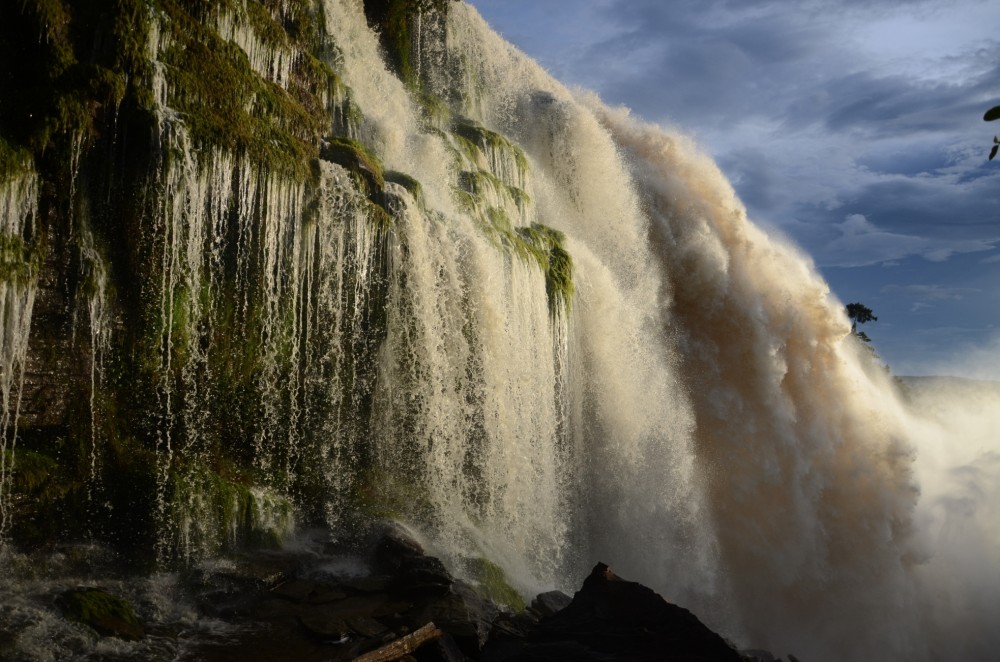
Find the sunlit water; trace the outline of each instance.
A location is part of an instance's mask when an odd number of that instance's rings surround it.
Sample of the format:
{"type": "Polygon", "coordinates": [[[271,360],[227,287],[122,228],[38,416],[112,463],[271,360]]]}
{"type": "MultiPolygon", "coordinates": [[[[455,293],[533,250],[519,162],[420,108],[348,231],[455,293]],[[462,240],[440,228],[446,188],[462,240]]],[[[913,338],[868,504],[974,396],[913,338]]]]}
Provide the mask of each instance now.
{"type": "MultiPolygon", "coordinates": [[[[196,299],[178,300],[177,291],[219,290],[220,238],[236,236],[240,290],[265,302],[261,414],[268,423],[255,445],[258,466],[295,472],[302,462],[321,463],[330,501],[322,506],[332,527],[340,522],[360,464],[359,442],[369,444],[389,502],[410,501],[409,522],[457,571],[464,556],[488,556],[527,594],[555,587],[571,591],[598,559],[696,613],[740,646],[794,653],[804,660],[987,660],[1000,648],[1000,530],[996,511],[1000,458],[997,393],[949,397],[950,384],[931,383],[903,403],[891,378],[851,336],[843,308],[801,251],[755,226],[720,171],[690,140],[607,107],[590,93],[567,90],[489,29],[470,5],[451,3],[444,50],[427,49],[419,67],[428,89],[456,101],[453,110],[509,138],[524,151],[526,170],[504,145],[482,145],[474,156],[456,149],[455,136],[427,130],[405,87],[387,69],[357,1],[325,0],[326,28],[342,54],[341,73],[365,119],[350,131],[378,152],[387,167],[420,179],[423,201],[394,184],[394,227],[378,229],[344,169],[323,163],[317,223],[298,224],[304,190],[223,153],[195,157],[182,122],[160,94],[162,138],[187,156],[162,167],[163,203],[147,221],[160,242],[164,371],[170,368],[174,316],[207,339],[185,358],[186,394],[215,388],[203,369],[215,347],[207,341],[213,310],[196,299]],[[540,223],[563,232],[574,263],[575,294],[569,308],[551,305],[539,266],[499,247],[481,225],[491,207],[519,227],[540,223]],[[374,300],[385,300],[386,336],[378,348],[365,348],[364,309],[374,300]],[[487,185],[471,210],[456,203],[457,169],[487,185]],[[294,335],[295,361],[282,363],[282,332],[294,335]],[[266,265],[264,278],[250,274],[251,254],[266,265]],[[241,226],[235,235],[224,227],[234,216],[241,226]],[[370,402],[371,418],[354,418],[370,402]]],[[[165,472],[159,485],[162,558],[210,559],[227,538],[203,512],[194,475],[188,502],[168,502],[165,472]]],[[[166,468],[173,453],[206,453],[202,432],[211,412],[165,380],[160,389],[160,455],[166,468]]],[[[39,659],[57,659],[79,631],[33,611],[29,598],[50,590],[25,578],[13,592],[7,619],[38,619],[22,633],[39,659]]],[[[5,417],[10,416],[30,308],[31,288],[7,286],[3,352],[5,417]]],[[[231,16],[221,16],[219,29],[248,52],[255,71],[287,86],[287,52],[270,52],[231,16]]],[[[195,624],[195,615],[163,615],[139,585],[121,587],[155,620],[195,624]]],[[[24,186],[4,190],[7,225],[31,215],[24,186]]],[[[4,445],[14,443],[4,418],[4,445]]],[[[151,57],[162,47],[154,30],[151,57]]]]}

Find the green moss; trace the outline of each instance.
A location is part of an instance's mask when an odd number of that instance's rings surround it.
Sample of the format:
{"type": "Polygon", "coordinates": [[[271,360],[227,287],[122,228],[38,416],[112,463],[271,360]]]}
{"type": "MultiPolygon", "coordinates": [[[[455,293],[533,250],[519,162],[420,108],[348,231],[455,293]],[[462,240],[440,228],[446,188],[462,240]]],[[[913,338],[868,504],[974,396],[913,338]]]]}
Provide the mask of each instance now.
{"type": "Polygon", "coordinates": [[[336,133],[349,137],[358,135],[360,132],[365,120],[364,114],[360,108],[353,100],[348,90],[334,108],[334,128],[336,133]]]}
{"type": "Polygon", "coordinates": [[[357,186],[365,195],[372,196],[381,192],[385,184],[384,170],[380,160],[363,144],[353,139],[341,137],[332,137],[323,143],[320,153],[320,158],[342,166],[350,172],[357,186]]]}
{"type": "Polygon", "coordinates": [[[431,521],[434,508],[428,496],[428,488],[415,480],[394,474],[380,468],[361,468],[349,498],[351,510],[370,521],[381,519],[390,519],[402,521],[413,520],[427,522],[431,521]]]}
{"type": "Polygon", "coordinates": [[[138,623],[131,606],[123,599],[96,589],[73,590],[63,595],[65,600],[67,615],[75,620],[86,624],[95,617],[101,615],[113,615],[124,620],[138,623]]]}
{"type": "MultiPolygon", "coordinates": [[[[247,20],[259,38],[265,43],[273,47],[288,47],[290,43],[289,35],[282,26],[278,23],[270,10],[261,3],[250,2],[244,5],[247,20]]],[[[302,33],[301,27],[299,33],[300,37],[302,33]]]]}
{"type": "Polygon", "coordinates": [[[90,588],[82,588],[68,591],[59,596],[58,602],[67,618],[89,626],[101,634],[132,640],[140,639],[144,635],[143,628],[128,602],[121,598],[98,589],[90,588]]]}
{"type": "Polygon", "coordinates": [[[129,8],[130,2],[121,0],[112,8],[99,8],[90,3],[71,3],[64,0],[34,0],[28,2],[4,3],[0,13],[0,21],[5,27],[5,39],[0,42],[0,61],[19,62],[6,78],[4,96],[0,106],[0,131],[7,140],[38,155],[56,149],[67,150],[70,137],[90,144],[100,132],[106,107],[117,107],[126,94],[129,79],[136,74],[126,54],[114,55],[118,50],[132,52],[121,43],[127,33],[143,32],[132,26],[121,28],[122,16],[129,8]],[[102,34],[103,39],[95,40],[92,33],[102,34]]]}
{"type": "Polygon", "coordinates": [[[531,202],[530,197],[523,188],[528,169],[527,160],[522,150],[504,137],[468,120],[460,120],[453,128],[449,143],[454,150],[459,168],[459,186],[478,200],[496,199],[503,204],[511,204],[523,213],[531,202]]]}
{"type": "MultiPolygon", "coordinates": [[[[324,142],[320,152],[320,158],[342,166],[347,170],[359,192],[366,197],[369,203],[367,216],[377,227],[388,228],[394,224],[387,198],[384,194],[386,175],[381,162],[376,155],[360,142],[347,137],[331,137],[324,142]]],[[[406,188],[407,180],[416,181],[401,173],[395,173],[391,175],[406,188]]]]}
{"type": "Polygon", "coordinates": [[[478,222],[484,233],[498,248],[526,261],[534,262],[545,275],[547,296],[550,309],[553,313],[561,309],[566,313],[570,312],[574,293],[572,256],[564,248],[565,234],[541,224],[533,224],[529,227],[514,227],[506,211],[495,207],[487,207],[484,212],[480,211],[475,197],[459,188],[456,192],[456,199],[460,205],[468,205],[468,210],[478,222]]]}
{"type": "Polygon", "coordinates": [[[463,171],[459,173],[459,186],[473,196],[474,200],[484,200],[492,193],[493,198],[513,205],[523,212],[531,202],[530,196],[520,188],[509,185],[491,173],[483,170],[463,171]]]}
{"type": "Polygon", "coordinates": [[[0,183],[13,179],[31,170],[33,161],[31,151],[23,147],[12,145],[0,135],[0,183]]]}
{"type": "MultiPolygon", "coordinates": [[[[169,93],[168,104],[181,114],[197,145],[220,147],[230,152],[250,154],[260,166],[299,176],[308,176],[310,161],[316,157],[319,138],[328,126],[329,120],[317,98],[305,84],[288,91],[260,77],[251,67],[246,54],[234,43],[221,39],[219,35],[176,3],[164,0],[163,4],[172,41],[161,57],[168,66],[169,93]]],[[[318,91],[319,84],[313,80],[313,90],[318,91]]],[[[311,73],[317,73],[317,69],[306,69],[311,73]]]]}
{"type": "MultiPolygon", "coordinates": [[[[484,156],[490,152],[498,155],[502,158],[509,156],[515,163],[519,178],[522,182],[528,170],[527,159],[523,151],[515,144],[502,135],[492,131],[471,120],[462,118],[454,124],[453,133],[463,140],[466,153],[473,162],[478,162],[477,152],[484,156]]],[[[512,186],[521,182],[506,182],[512,186]]]]}
{"type": "Polygon", "coordinates": [[[272,14],[279,17],[282,26],[291,42],[307,49],[316,50],[322,46],[326,40],[321,27],[322,22],[321,15],[317,9],[317,4],[312,0],[264,0],[264,4],[271,10],[272,14]]]}
{"type": "Polygon", "coordinates": [[[442,131],[449,127],[452,121],[452,113],[449,105],[447,101],[439,96],[422,89],[417,93],[416,98],[419,104],[421,111],[421,116],[427,128],[435,130],[442,131]]]}
{"type": "Polygon", "coordinates": [[[43,253],[39,244],[29,247],[21,237],[0,232],[0,280],[16,283],[25,284],[32,281],[40,270],[43,257],[43,253]]]}
{"type": "Polygon", "coordinates": [[[57,537],[78,535],[84,520],[85,490],[81,461],[82,451],[79,445],[63,437],[58,437],[39,447],[31,448],[22,440],[14,452],[6,451],[6,466],[12,469],[10,487],[14,505],[12,533],[14,538],[28,545],[40,545],[48,543],[57,537]]]}
{"type": "Polygon", "coordinates": [[[424,30],[414,35],[417,17],[426,22],[435,21],[442,25],[447,15],[449,0],[364,0],[364,9],[369,25],[378,32],[389,63],[404,82],[413,90],[417,90],[421,85],[418,74],[418,63],[415,58],[421,47],[415,40],[421,36],[430,33],[439,33],[439,30],[424,30]]]}
{"type": "MultiPolygon", "coordinates": [[[[199,457],[194,453],[185,458],[174,456],[174,465],[169,471],[167,492],[169,500],[168,516],[175,534],[174,546],[161,561],[185,561],[241,547],[276,547],[295,527],[295,510],[291,501],[274,490],[255,487],[250,480],[251,471],[242,470],[223,460],[214,461],[209,457],[199,457]]],[[[274,482],[288,482],[278,475],[274,482]]]]}
{"type": "Polygon", "coordinates": [[[107,29],[111,36],[110,43],[107,49],[111,70],[124,73],[127,83],[125,98],[130,97],[136,108],[148,112],[153,109],[154,103],[151,91],[152,67],[147,53],[151,16],[148,0],[116,0],[116,11],[110,14],[108,18],[110,25],[107,29]]]}
{"type": "Polygon", "coordinates": [[[7,458],[7,466],[13,466],[12,488],[17,493],[36,495],[43,491],[53,475],[59,468],[59,463],[54,459],[46,455],[32,450],[19,449],[15,452],[5,451],[7,458]]]}
{"type": "Polygon", "coordinates": [[[537,251],[541,251],[546,255],[544,264],[540,263],[546,275],[546,286],[550,307],[565,306],[565,311],[569,313],[574,292],[573,277],[573,264],[571,256],[564,248],[565,236],[562,232],[540,224],[533,224],[529,227],[516,228],[523,240],[537,251]]]}
{"type": "Polygon", "coordinates": [[[525,607],[525,601],[518,591],[509,584],[502,568],[484,557],[478,557],[466,560],[466,568],[473,580],[478,583],[476,587],[480,594],[498,605],[506,607],[515,613],[523,611],[525,607]]]}
{"type": "Polygon", "coordinates": [[[385,174],[385,180],[399,185],[406,189],[418,204],[423,204],[423,193],[421,184],[414,178],[404,173],[396,171],[387,171],[385,174]]]}

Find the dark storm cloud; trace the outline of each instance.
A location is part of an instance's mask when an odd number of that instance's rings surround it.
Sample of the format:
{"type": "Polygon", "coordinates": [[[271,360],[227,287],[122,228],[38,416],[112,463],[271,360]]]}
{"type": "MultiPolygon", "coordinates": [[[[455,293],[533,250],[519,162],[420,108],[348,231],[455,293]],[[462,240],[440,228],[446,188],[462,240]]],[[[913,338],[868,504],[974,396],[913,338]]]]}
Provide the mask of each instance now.
{"type": "Polygon", "coordinates": [[[603,17],[617,29],[612,36],[592,45],[571,74],[600,90],[608,100],[627,99],[630,106],[644,116],[664,120],[684,126],[713,120],[720,124],[755,116],[770,116],[768,106],[749,103],[754,98],[784,96],[794,71],[809,62],[825,38],[821,25],[801,25],[788,20],[787,13],[772,12],[766,3],[739,3],[741,20],[735,22],[722,11],[725,3],[672,3],[629,1],[603,5],[603,17]],[[754,7],[764,9],[764,14],[754,15],[754,7]]]}
{"type": "Polygon", "coordinates": [[[792,233],[807,249],[821,266],[857,266],[886,263],[915,256],[934,262],[946,261],[959,254],[982,253],[985,261],[994,256],[1000,244],[1000,173],[962,184],[943,177],[922,176],[910,177],[893,177],[862,184],[840,203],[830,206],[799,203],[793,212],[802,223],[793,226],[792,233]]]}
{"type": "Polygon", "coordinates": [[[866,135],[879,134],[883,136],[900,135],[905,132],[918,134],[951,130],[982,113],[978,90],[983,85],[979,80],[962,83],[946,82],[927,83],[900,75],[890,76],[878,76],[868,72],[857,72],[846,76],[831,78],[807,98],[794,100],[789,106],[786,116],[791,124],[799,126],[821,121],[826,129],[833,132],[858,131],[866,135]]]}
{"type": "Polygon", "coordinates": [[[919,233],[889,230],[870,221],[863,215],[851,214],[838,224],[828,226],[837,235],[813,252],[822,266],[859,267],[890,262],[916,256],[932,262],[944,262],[958,254],[993,252],[1000,237],[989,240],[976,237],[969,238],[951,237],[932,238],[919,233]]]}
{"type": "MultiPolygon", "coordinates": [[[[941,263],[961,254],[992,252],[1000,236],[996,210],[1000,210],[1000,178],[961,150],[982,115],[983,93],[997,66],[983,67],[983,61],[1000,62],[1000,48],[996,43],[973,54],[976,76],[924,77],[919,69],[896,71],[875,66],[843,42],[850,31],[835,23],[853,10],[876,18],[902,3],[841,5],[839,16],[818,12],[823,6],[768,2],[664,3],[652,0],[619,0],[601,5],[604,16],[618,31],[591,47],[581,65],[609,100],[625,99],[639,114],[694,128],[697,136],[710,141],[718,160],[756,220],[781,224],[824,265],[855,266],[884,263],[914,257],[941,263]],[[785,155],[773,153],[775,141],[794,142],[799,134],[804,138],[785,155]],[[824,201],[809,199],[808,188],[836,190],[824,201]],[[833,144],[837,151],[826,165],[821,157],[833,144]],[[756,132],[756,140],[743,140],[748,132],[756,132]],[[725,147],[728,139],[738,144],[732,150],[725,147]]],[[[909,3],[914,6],[933,8],[931,3],[909,3]]]]}
{"type": "Polygon", "coordinates": [[[683,126],[714,126],[718,131],[755,117],[780,118],[783,130],[794,131],[817,125],[833,132],[855,131],[867,134],[940,131],[953,128],[964,118],[981,117],[983,100],[1000,78],[1000,43],[967,55],[979,69],[993,68],[969,79],[922,80],[912,71],[907,74],[878,74],[863,54],[852,52],[850,22],[862,22],[904,4],[929,10],[939,4],[926,2],[837,3],[835,10],[829,3],[745,2],[662,2],[658,0],[616,0],[600,4],[598,16],[603,22],[602,38],[588,46],[574,63],[566,63],[566,74],[614,102],[624,102],[645,117],[683,126]]]}
{"type": "Polygon", "coordinates": [[[952,184],[945,180],[915,177],[898,179],[866,185],[841,206],[831,211],[835,213],[846,211],[865,214],[869,219],[877,219],[880,226],[894,230],[920,234],[932,237],[967,237],[1000,236],[1000,221],[998,213],[1000,177],[984,178],[966,186],[952,184]]]}

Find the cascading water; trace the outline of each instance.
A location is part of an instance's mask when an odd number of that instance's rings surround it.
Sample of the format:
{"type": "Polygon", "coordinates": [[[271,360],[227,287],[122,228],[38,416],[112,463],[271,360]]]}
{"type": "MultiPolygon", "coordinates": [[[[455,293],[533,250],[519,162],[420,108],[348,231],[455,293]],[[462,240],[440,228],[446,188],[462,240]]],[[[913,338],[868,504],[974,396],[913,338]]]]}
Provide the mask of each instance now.
{"type": "MultiPolygon", "coordinates": [[[[293,23],[302,3],[240,4],[201,17],[234,61],[265,82],[254,103],[280,105],[302,89],[303,66],[328,77],[312,98],[326,116],[315,165],[284,171],[245,148],[200,144],[198,120],[179,81],[179,10],[152,12],[145,40],[155,147],[149,179],[139,185],[134,262],[145,264],[131,333],[114,322],[114,266],[90,232],[98,216],[75,225],[90,328],[90,481],[98,482],[109,411],[97,401],[114,397],[101,371],[108,356],[129,355],[143,417],[133,430],[151,456],[156,559],[163,565],[198,562],[255,535],[273,541],[289,535],[298,522],[322,522],[339,536],[364,516],[398,518],[419,531],[457,574],[481,557],[499,564],[521,592],[574,587],[597,559],[698,612],[715,628],[743,644],[792,651],[804,659],[943,659],[942,643],[964,627],[974,630],[965,657],[985,660],[999,643],[969,610],[992,614],[989,599],[968,599],[980,568],[995,567],[997,536],[977,494],[996,473],[994,441],[979,429],[981,452],[958,465],[977,468],[973,479],[937,484],[930,462],[913,456],[943,432],[940,419],[914,417],[882,372],[854,348],[843,312],[806,258],[754,226],[716,167],[684,138],[637,121],[585,93],[568,91],[489,29],[465,3],[417,3],[405,67],[392,73],[361,1],[326,0],[309,10],[321,18],[318,43],[306,54],[278,26],[293,23]],[[949,580],[949,568],[970,556],[942,551],[947,530],[969,542],[977,570],[949,580]]],[[[0,382],[3,396],[0,537],[10,528],[17,417],[38,266],[29,250],[40,195],[34,171],[0,182],[4,258],[0,382]]]]}
{"type": "Polygon", "coordinates": [[[826,287],[803,258],[753,227],[715,166],[697,154],[685,140],[639,124],[617,113],[594,108],[626,154],[644,195],[665,269],[675,286],[671,317],[683,349],[682,371],[698,378],[691,391],[696,413],[695,444],[700,463],[712,474],[707,493],[709,514],[716,531],[721,562],[748,636],[755,641],[782,641],[783,646],[810,656],[855,657],[879,652],[892,659],[922,654],[921,643],[911,640],[914,615],[906,568],[916,555],[910,521],[917,494],[911,474],[912,451],[890,391],[864,374],[845,345],[846,326],[838,306],[831,304],[826,287]],[[863,622],[880,622],[879,631],[866,634],[863,622]],[[796,609],[794,632],[787,631],[790,607],[796,609]],[[864,614],[862,624],[842,614],[864,614]]]}
{"type": "Polygon", "coordinates": [[[0,184],[0,239],[3,243],[3,273],[0,277],[0,322],[3,326],[0,336],[0,395],[2,407],[0,411],[0,539],[10,525],[10,482],[15,463],[14,452],[17,440],[17,428],[32,312],[36,290],[37,264],[27,243],[35,231],[37,208],[38,184],[36,174],[30,171],[20,177],[15,177],[0,184]]]}

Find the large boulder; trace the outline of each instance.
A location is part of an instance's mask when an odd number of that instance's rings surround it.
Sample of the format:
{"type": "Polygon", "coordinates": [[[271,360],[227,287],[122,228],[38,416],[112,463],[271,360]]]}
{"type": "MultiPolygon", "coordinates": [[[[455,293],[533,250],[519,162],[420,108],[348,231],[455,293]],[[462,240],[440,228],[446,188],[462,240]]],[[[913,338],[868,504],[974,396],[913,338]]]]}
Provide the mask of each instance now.
{"type": "Polygon", "coordinates": [[[552,590],[538,594],[532,602],[530,608],[539,614],[540,618],[552,616],[569,606],[572,601],[572,597],[558,590],[552,590]]]}
{"type": "Polygon", "coordinates": [[[145,634],[144,627],[137,618],[128,602],[121,598],[96,588],[83,587],[66,591],[57,597],[56,602],[66,617],[89,627],[102,636],[111,636],[126,640],[140,640],[145,634]]]}
{"type": "Polygon", "coordinates": [[[721,637],[705,626],[688,610],[668,602],[649,588],[616,576],[607,565],[599,562],[567,606],[540,621],[521,641],[506,640],[488,648],[482,659],[497,662],[504,660],[528,660],[540,662],[570,659],[607,662],[627,660],[631,661],[740,662],[740,655],[721,637]]]}

